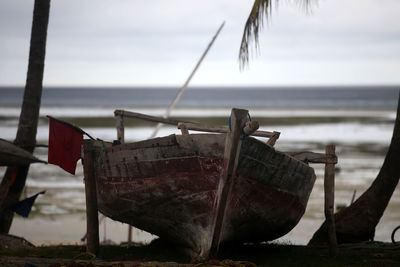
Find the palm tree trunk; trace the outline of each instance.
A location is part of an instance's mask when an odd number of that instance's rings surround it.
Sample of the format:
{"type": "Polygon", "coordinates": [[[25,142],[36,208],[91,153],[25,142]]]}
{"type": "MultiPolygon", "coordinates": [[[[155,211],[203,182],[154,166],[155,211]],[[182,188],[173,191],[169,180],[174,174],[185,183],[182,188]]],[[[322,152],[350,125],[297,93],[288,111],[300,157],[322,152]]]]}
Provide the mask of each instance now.
{"type": "MultiPolygon", "coordinates": [[[[38,121],[40,108],[45,57],[46,39],[50,5],[50,0],[35,0],[30,45],[30,49],[28,69],[22,107],[19,121],[17,135],[14,143],[19,146],[32,153],[35,147],[38,121]]],[[[0,209],[0,233],[8,233],[13,219],[13,213],[10,208],[19,200],[24,187],[29,168],[29,164],[23,166],[9,166],[4,176],[1,184],[0,209]]]]}
{"type": "MultiPolygon", "coordinates": [[[[338,243],[352,243],[373,240],[375,233],[375,227],[379,222],[399,181],[400,175],[400,166],[399,162],[400,156],[400,95],[399,98],[397,112],[392,139],[387,153],[384,162],[378,175],[370,187],[351,205],[335,215],[335,219],[337,239],[338,243]]],[[[319,245],[327,242],[326,222],[324,222],[311,239],[308,245],[319,245]]]]}

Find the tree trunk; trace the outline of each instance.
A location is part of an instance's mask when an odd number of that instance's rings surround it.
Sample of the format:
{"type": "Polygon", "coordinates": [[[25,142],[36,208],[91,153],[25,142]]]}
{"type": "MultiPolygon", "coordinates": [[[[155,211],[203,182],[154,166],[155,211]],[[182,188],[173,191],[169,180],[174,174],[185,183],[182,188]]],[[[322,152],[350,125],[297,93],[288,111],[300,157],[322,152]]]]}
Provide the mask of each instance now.
{"type": "MultiPolygon", "coordinates": [[[[399,97],[397,116],[395,122],[392,139],[387,153],[384,162],[378,175],[370,187],[351,205],[335,215],[335,219],[337,239],[338,243],[352,243],[373,240],[375,233],[375,228],[383,214],[398,183],[400,176],[400,166],[399,162],[400,156],[400,95],[399,97]]],[[[308,245],[319,245],[327,242],[326,222],[324,222],[311,239],[308,245]]]]}
{"type": "MultiPolygon", "coordinates": [[[[34,151],[35,146],[42,91],[42,85],[44,68],[46,41],[50,4],[50,0],[35,0],[30,45],[30,50],[27,77],[16,139],[14,143],[31,153],[34,151]]],[[[27,175],[29,168],[29,165],[22,166],[9,166],[3,178],[1,185],[0,208],[0,233],[8,233],[12,222],[13,216],[11,208],[19,199],[24,188],[27,175]]]]}

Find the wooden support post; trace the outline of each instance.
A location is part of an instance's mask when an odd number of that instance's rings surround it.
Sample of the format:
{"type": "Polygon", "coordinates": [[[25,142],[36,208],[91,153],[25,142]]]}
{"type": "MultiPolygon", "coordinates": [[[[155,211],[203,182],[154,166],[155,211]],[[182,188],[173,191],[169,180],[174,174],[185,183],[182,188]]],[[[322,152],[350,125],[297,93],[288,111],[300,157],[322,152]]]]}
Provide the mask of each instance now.
{"type": "Polygon", "coordinates": [[[280,132],[278,132],[274,131],[272,135],[267,142],[268,145],[273,146],[274,146],[276,142],[280,135],[280,132]]]}
{"type": "Polygon", "coordinates": [[[86,201],[87,241],[87,251],[96,255],[98,254],[99,246],[99,226],[98,217],[97,196],[97,192],[95,179],[94,174],[94,151],[90,149],[90,141],[84,141],[83,145],[84,147],[84,175],[85,189],[86,201]]]}
{"type": "Polygon", "coordinates": [[[128,246],[129,248],[132,244],[132,226],[130,225],[128,225],[128,246]]]}
{"type": "Polygon", "coordinates": [[[239,157],[241,145],[241,136],[243,128],[245,127],[248,116],[248,111],[240,109],[232,109],[231,116],[231,131],[226,136],[224,156],[224,169],[219,181],[219,184],[217,189],[216,198],[213,210],[212,216],[214,216],[214,220],[212,226],[210,250],[205,252],[205,257],[216,257],[218,251],[221,235],[222,235],[224,219],[226,207],[230,196],[231,190],[233,184],[239,157]]]}
{"type": "Polygon", "coordinates": [[[332,164],[336,164],[337,162],[337,156],[334,154],[317,153],[308,151],[301,151],[297,152],[284,152],[287,154],[297,159],[297,160],[302,161],[308,163],[326,164],[328,163],[332,164]]]}
{"type": "Polygon", "coordinates": [[[189,135],[189,133],[188,129],[184,123],[182,124],[178,124],[178,127],[180,127],[182,135],[189,135]]]}
{"type": "Polygon", "coordinates": [[[116,115],[115,117],[116,121],[117,135],[118,140],[122,143],[124,143],[124,125],[123,116],[121,115],[116,115]]]}
{"type": "MultiPolygon", "coordinates": [[[[117,115],[116,113],[115,117],[116,121],[117,134],[117,138],[120,142],[121,144],[124,143],[124,122],[123,115],[117,115]]],[[[132,242],[132,226],[130,225],[128,225],[128,239],[127,237],[128,246],[131,246],[132,242]]]]}
{"type": "MultiPolygon", "coordinates": [[[[200,131],[205,132],[226,133],[230,132],[229,128],[224,126],[220,126],[202,125],[197,123],[179,122],[177,125],[179,130],[180,129],[184,127],[185,127],[189,130],[200,131]]],[[[257,121],[253,121],[248,123],[248,127],[246,127],[245,132],[246,135],[250,135],[255,136],[272,138],[275,134],[278,138],[279,136],[279,132],[259,131],[253,129],[258,129],[259,125],[257,121]]]]}
{"type": "Polygon", "coordinates": [[[326,155],[328,160],[325,165],[324,187],[325,201],[325,211],[326,225],[328,234],[329,242],[329,253],[332,258],[337,255],[338,249],[335,226],[334,213],[334,204],[335,172],[335,165],[337,161],[333,160],[336,158],[335,151],[335,145],[327,145],[326,148],[326,155]]]}

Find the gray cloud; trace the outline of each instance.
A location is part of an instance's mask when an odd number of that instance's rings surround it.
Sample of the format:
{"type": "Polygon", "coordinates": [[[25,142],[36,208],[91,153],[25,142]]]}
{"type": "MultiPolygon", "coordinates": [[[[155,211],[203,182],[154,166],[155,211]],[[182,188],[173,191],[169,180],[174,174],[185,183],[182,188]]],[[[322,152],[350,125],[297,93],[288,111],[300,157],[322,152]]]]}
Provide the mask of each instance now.
{"type": "MultiPolygon", "coordinates": [[[[226,19],[226,26],[194,79],[193,84],[300,84],[320,83],[329,84],[364,83],[366,74],[370,83],[400,83],[400,23],[397,12],[400,8],[400,0],[375,1],[371,0],[320,0],[308,15],[292,3],[282,2],[277,10],[273,10],[273,16],[262,32],[260,40],[260,54],[253,57],[248,71],[239,72],[237,57],[243,27],[253,1],[212,0],[194,1],[187,0],[155,1],[123,0],[52,0],[47,48],[45,82],[51,85],[107,84],[112,85],[156,84],[161,85],[180,84],[194,65],[221,22],[226,19]]],[[[33,5],[33,1],[11,0],[1,0],[0,8],[0,84],[23,84],[25,80],[33,5]]]]}

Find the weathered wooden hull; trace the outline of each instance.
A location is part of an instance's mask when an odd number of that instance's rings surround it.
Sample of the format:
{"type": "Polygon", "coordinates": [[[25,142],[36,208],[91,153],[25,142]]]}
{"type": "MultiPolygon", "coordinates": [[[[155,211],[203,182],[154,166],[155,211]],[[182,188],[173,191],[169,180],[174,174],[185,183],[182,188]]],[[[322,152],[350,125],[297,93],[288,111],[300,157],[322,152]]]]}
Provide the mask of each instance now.
{"type": "MultiPolygon", "coordinates": [[[[223,170],[223,158],[225,135],[205,134],[192,135],[171,136],[130,144],[125,144],[107,148],[105,152],[99,150],[96,154],[98,158],[95,170],[99,210],[107,216],[119,221],[127,223],[188,248],[198,255],[202,255],[204,249],[210,241],[212,229],[213,212],[219,179],[223,170]]],[[[315,180],[314,170],[307,165],[285,154],[276,151],[271,147],[253,138],[247,138],[243,142],[239,159],[236,177],[228,203],[224,222],[221,241],[245,242],[250,241],[266,241],[275,239],[287,233],[296,225],[303,214],[315,180]]]]}

